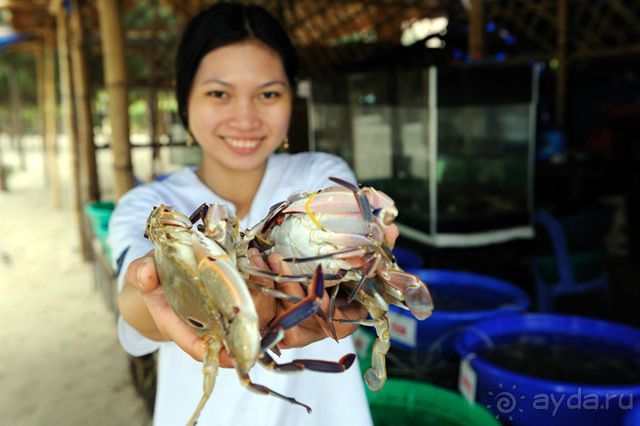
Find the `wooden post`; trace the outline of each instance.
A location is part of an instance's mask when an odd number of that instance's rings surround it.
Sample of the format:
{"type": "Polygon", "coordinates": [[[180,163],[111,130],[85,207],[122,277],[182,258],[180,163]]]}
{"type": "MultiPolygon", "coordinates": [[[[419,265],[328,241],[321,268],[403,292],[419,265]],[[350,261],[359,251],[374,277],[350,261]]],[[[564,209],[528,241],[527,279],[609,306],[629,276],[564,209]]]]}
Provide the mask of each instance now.
{"type": "MultiPolygon", "coordinates": [[[[158,60],[159,54],[155,51],[150,53],[148,57],[151,67],[151,73],[149,81],[148,107],[149,119],[149,134],[152,147],[152,153],[151,157],[152,165],[152,178],[154,178],[159,174],[160,152],[158,133],[158,76],[158,69],[160,65],[158,60]]],[[[160,6],[158,0],[153,0],[150,5],[153,9],[152,22],[152,39],[154,44],[158,42],[158,28],[161,24],[158,18],[158,11],[160,6]]]]}
{"type": "Polygon", "coordinates": [[[44,67],[44,97],[46,130],[45,135],[45,149],[47,168],[48,183],[51,190],[52,200],[53,207],[59,208],[62,204],[59,172],[58,168],[57,147],[56,92],[55,57],[55,46],[54,33],[51,22],[45,31],[44,42],[44,53],[43,57],[44,67]]]}
{"type": "Polygon", "coordinates": [[[471,0],[471,8],[469,18],[469,52],[472,60],[478,60],[483,58],[485,54],[484,37],[483,39],[484,31],[484,13],[483,0],[471,0]]]}
{"type": "Polygon", "coordinates": [[[75,107],[79,149],[80,177],[80,187],[83,203],[96,201],[100,198],[98,182],[96,152],[93,135],[90,87],[88,79],[84,28],[82,23],[80,3],[78,0],[71,0],[72,10],[70,17],[70,47],[75,107]]]}
{"type": "Polygon", "coordinates": [[[60,2],[55,11],[57,26],[58,57],[60,76],[60,86],[61,102],[64,126],[66,131],[69,145],[70,161],[74,191],[73,202],[73,206],[76,212],[78,235],[80,241],[81,251],[84,260],[89,260],[91,256],[89,240],[85,237],[85,233],[82,196],[80,188],[80,179],[81,181],[79,158],[79,146],[73,101],[73,93],[71,69],[70,68],[68,19],[67,12],[60,2]]]}
{"type": "Polygon", "coordinates": [[[121,2],[117,0],[97,0],[99,18],[103,52],[105,81],[109,101],[109,115],[111,123],[111,131],[112,139],[111,143],[114,159],[114,196],[118,198],[134,186],[129,138],[128,96],[124,49],[123,30],[121,20],[121,2]]]}
{"type": "Polygon", "coordinates": [[[557,35],[557,54],[558,66],[556,72],[556,125],[559,129],[563,129],[565,125],[567,77],[567,22],[568,4],[567,0],[558,0],[557,7],[557,22],[558,28],[557,35]]]}
{"type": "Polygon", "coordinates": [[[10,114],[12,125],[12,142],[14,149],[16,149],[19,155],[20,165],[21,170],[26,170],[26,161],[23,143],[24,130],[23,132],[22,99],[17,74],[16,65],[11,63],[6,66],[10,114]]]}
{"type": "MultiPolygon", "coordinates": [[[[38,118],[38,125],[39,131],[42,137],[42,143],[43,157],[46,156],[46,148],[45,144],[46,136],[46,109],[45,105],[46,99],[44,92],[46,83],[44,65],[44,47],[42,43],[40,43],[34,52],[34,56],[36,67],[37,90],[38,118]]],[[[48,178],[47,167],[47,163],[45,160],[43,163],[45,180],[48,178]]]]}

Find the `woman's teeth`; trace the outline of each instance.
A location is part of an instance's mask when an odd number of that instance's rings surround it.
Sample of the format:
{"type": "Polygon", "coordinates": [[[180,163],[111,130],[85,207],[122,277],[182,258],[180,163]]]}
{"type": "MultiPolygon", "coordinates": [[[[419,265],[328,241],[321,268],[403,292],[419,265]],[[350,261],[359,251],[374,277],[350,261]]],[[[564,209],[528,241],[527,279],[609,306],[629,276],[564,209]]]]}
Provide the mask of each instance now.
{"type": "Polygon", "coordinates": [[[257,146],[259,142],[259,140],[253,139],[247,140],[249,139],[240,139],[228,138],[228,137],[224,139],[232,146],[236,148],[253,148],[257,146]]]}

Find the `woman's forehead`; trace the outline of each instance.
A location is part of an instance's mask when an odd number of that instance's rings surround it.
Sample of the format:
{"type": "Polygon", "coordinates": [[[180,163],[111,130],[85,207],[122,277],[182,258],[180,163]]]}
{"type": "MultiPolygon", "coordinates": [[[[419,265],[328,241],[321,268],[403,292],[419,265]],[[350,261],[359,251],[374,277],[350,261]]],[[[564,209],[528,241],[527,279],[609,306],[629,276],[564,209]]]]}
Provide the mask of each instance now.
{"type": "Polygon", "coordinates": [[[236,43],[217,48],[209,52],[202,58],[194,79],[199,84],[206,84],[210,82],[226,83],[231,85],[246,82],[261,85],[272,82],[282,82],[286,85],[287,79],[280,55],[272,49],[262,43],[253,41],[236,43]]]}

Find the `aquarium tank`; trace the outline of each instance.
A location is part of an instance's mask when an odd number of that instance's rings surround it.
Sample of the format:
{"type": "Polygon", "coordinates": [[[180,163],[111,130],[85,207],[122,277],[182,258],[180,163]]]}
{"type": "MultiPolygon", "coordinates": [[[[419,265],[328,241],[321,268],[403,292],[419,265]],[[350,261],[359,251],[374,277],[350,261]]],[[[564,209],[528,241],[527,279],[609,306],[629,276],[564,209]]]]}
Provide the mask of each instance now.
{"type": "Polygon", "coordinates": [[[313,81],[309,98],[309,136],[311,149],[334,153],[348,161],[355,171],[360,183],[384,191],[394,199],[400,212],[397,222],[403,236],[419,242],[439,247],[477,246],[533,237],[532,213],[533,207],[533,165],[539,64],[520,65],[463,65],[421,69],[383,70],[349,74],[325,80],[313,81]]]}

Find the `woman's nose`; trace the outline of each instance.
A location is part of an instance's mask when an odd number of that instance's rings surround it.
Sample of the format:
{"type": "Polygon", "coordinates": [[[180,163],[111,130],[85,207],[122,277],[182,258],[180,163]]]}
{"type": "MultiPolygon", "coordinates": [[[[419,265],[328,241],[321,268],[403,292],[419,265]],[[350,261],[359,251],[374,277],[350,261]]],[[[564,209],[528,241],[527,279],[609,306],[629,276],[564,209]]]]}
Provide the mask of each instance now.
{"type": "Polygon", "coordinates": [[[249,100],[239,100],[234,107],[232,114],[231,124],[235,127],[245,130],[248,129],[252,129],[260,125],[260,121],[256,105],[249,100]]]}

